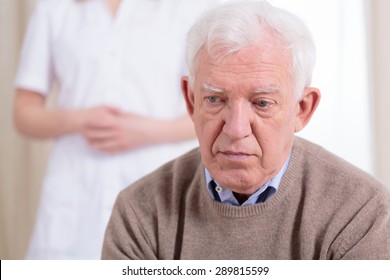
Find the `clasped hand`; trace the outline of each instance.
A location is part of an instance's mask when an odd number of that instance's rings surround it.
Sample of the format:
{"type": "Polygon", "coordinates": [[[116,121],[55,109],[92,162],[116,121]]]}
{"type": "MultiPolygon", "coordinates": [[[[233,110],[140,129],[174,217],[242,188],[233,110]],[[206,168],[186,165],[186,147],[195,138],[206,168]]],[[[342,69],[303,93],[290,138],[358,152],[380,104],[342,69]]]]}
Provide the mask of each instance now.
{"type": "Polygon", "coordinates": [[[158,121],[146,117],[134,114],[122,112],[120,109],[110,106],[98,106],[84,111],[82,119],[80,133],[86,140],[91,147],[98,150],[109,153],[115,153],[131,149],[135,149],[153,143],[153,135],[150,129],[151,125],[158,121]]]}

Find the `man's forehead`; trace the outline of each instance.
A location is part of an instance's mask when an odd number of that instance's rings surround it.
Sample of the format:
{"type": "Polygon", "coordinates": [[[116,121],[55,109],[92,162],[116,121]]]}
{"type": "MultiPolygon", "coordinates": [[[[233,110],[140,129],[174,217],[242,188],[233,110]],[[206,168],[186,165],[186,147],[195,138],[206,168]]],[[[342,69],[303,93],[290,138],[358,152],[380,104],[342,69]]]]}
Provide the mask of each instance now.
{"type": "Polygon", "coordinates": [[[234,47],[230,47],[221,43],[216,43],[210,47],[204,46],[200,49],[199,58],[204,61],[208,61],[209,63],[218,65],[223,64],[239,64],[246,63],[249,61],[265,61],[272,57],[279,57],[285,59],[290,59],[290,54],[278,43],[271,39],[260,41],[254,44],[249,45],[240,47],[235,50],[234,51],[234,47]]]}
{"type": "Polygon", "coordinates": [[[208,53],[208,51],[203,49],[200,53],[198,68],[200,70],[205,67],[209,69],[214,69],[218,71],[230,71],[232,70],[240,72],[245,72],[248,68],[255,69],[255,68],[259,69],[271,67],[277,67],[280,71],[286,70],[288,71],[291,60],[289,55],[287,55],[284,51],[276,49],[264,50],[256,46],[254,47],[246,48],[235,52],[222,55],[213,55],[208,53]]]}
{"type": "Polygon", "coordinates": [[[251,47],[244,48],[243,50],[228,54],[224,57],[215,58],[210,55],[204,47],[200,54],[198,68],[198,72],[196,76],[197,83],[202,91],[206,92],[217,93],[228,92],[238,87],[247,92],[258,93],[271,93],[280,92],[282,87],[291,82],[289,62],[289,58],[283,51],[272,49],[268,50],[256,45],[251,47]]]}

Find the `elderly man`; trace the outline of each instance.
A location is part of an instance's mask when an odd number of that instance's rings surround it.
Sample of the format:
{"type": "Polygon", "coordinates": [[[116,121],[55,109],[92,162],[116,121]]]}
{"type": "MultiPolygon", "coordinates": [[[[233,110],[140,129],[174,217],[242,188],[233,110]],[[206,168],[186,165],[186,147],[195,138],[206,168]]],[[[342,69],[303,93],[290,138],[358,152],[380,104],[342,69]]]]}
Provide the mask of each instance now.
{"type": "Polygon", "coordinates": [[[118,197],[106,233],[102,257],[109,259],[390,259],[390,199],[385,187],[368,175],[316,145],[293,135],[306,126],[320,101],[320,90],[309,86],[315,58],[314,46],[309,32],[298,18],[265,2],[244,1],[222,5],[204,15],[188,33],[187,60],[190,75],[181,79],[188,112],[194,123],[199,141],[199,149],[194,150],[167,164],[123,191],[118,197]]]}

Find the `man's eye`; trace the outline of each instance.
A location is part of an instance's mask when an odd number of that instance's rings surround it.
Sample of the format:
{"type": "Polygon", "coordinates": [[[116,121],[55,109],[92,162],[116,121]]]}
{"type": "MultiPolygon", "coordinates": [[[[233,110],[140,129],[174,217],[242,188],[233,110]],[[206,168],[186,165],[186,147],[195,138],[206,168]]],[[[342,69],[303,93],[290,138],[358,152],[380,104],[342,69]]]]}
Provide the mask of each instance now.
{"type": "Polygon", "coordinates": [[[256,105],[261,108],[267,108],[271,106],[272,104],[272,102],[265,100],[259,100],[255,102],[256,105]]]}
{"type": "Polygon", "coordinates": [[[219,101],[220,99],[218,97],[214,96],[210,96],[206,98],[208,99],[207,100],[211,103],[215,103],[219,101]]]}

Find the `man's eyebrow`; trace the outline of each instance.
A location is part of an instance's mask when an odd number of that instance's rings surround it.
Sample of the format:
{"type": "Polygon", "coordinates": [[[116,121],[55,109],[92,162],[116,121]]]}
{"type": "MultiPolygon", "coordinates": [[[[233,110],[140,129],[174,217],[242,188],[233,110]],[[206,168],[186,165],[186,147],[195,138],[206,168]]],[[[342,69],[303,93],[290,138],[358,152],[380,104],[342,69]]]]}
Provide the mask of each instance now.
{"type": "Polygon", "coordinates": [[[274,93],[278,92],[278,89],[274,87],[270,87],[262,88],[264,87],[260,87],[253,90],[254,93],[266,93],[264,94],[270,93],[274,93]]]}
{"type": "Polygon", "coordinates": [[[207,92],[212,93],[222,93],[226,91],[222,88],[220,88],[211,84],[204,82],[206,83],[202,83],[201,87],[203,87],[201,88],[207,92]]]}

